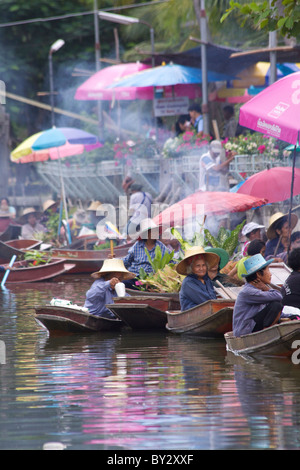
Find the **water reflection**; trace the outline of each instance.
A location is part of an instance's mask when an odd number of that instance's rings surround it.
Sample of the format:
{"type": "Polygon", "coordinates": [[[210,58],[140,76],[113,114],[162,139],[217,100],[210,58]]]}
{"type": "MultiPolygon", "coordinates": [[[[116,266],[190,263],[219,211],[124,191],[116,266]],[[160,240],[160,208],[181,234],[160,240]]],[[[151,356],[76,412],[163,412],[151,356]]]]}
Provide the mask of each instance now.
{"type": "Polygon", "coordinates": [[[48,301],[54,296],[71,299],[75,303],[82,304],[91,278],[73,278],[56,283],[16,286],[0,293],[3,308],[0,314],[0,339],[6,343],[6,364],[0,364],[0,449],[42,449],[44,443],[54,441],[61,442],[70,449],[134,449],[139,450],[214,449],[299,448],[299,368],[288,360],[268,359],[261,361],[244,360],[226,352],[224,340],[211,341],[172,335],[167,332],[155,333],[141,333],[128,330],[118,332],[60,337],[52,337],[35,321],[33,306],[48,301]]]}

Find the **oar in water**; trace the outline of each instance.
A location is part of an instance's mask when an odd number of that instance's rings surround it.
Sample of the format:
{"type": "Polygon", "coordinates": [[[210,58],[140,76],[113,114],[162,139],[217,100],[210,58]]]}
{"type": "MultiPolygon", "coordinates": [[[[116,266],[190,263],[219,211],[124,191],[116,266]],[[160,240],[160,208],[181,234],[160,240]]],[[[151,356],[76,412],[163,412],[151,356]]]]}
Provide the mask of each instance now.
{"type": "Polygon", "coordinates": [[[5,273],[1,282],[1,288],[3,288],[6,282],[8,276],[10,272],[10,269],[13,265],[16,259],[16,255],[13,255],[11,259],[7,269],[6,269],[5,273]]]}

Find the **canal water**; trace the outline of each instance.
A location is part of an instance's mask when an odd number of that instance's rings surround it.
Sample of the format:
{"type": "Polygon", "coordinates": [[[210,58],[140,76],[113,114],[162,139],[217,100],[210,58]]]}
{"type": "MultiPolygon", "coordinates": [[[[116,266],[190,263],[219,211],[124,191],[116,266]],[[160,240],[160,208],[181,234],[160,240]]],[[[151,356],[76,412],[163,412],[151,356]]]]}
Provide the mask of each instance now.
{"type": "Polygon", "coordinates": [[[167,332],[134,332],[129,330],[113,333],[51,337],[34,319],[34,306],[46,303],[54,297],[68,299],[79,305],[83,304],[86,291],[92,282],[90,276],[74,277],[69,275],[57,282],[9,286],[0,292],[0,450],[39,450],[49,443],[60,443],[67,450],[153,451],[247,449],[296,449],[300,447],[300,365],[295,365],[288,359],[246,360],[227,353],[223,340],[207,340],[173,335],[167,332]]]}

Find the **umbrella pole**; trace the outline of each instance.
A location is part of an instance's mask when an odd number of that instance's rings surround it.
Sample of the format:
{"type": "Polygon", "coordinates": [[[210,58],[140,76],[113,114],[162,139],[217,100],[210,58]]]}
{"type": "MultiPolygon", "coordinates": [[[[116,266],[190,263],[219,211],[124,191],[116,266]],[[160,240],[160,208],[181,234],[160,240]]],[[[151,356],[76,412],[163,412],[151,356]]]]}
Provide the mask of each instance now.
{"type": "Polygon", "coordinates": [[[59,168],[61,187],[61,197],[63,202],[64,212],[65,210],[65,215],[67,226],[67,237],[70,244],[72,242],[70,229],[68,221],[68,214],[66,200],[65,194],[65,190],[62,172],[61,161],[59,153],[59,149],[57,148],[59,159],[59,168]]]}
{"type": "MultiPolygon", "coordinates": [[[[292,175],[291,188],[290,201],[290,205],[288,217],[288,223],[289,229],[291,228],[291,217],[293,202],[294,181],[295,167],[296,155],[296,151],[297,145],[295,145],[293,154],[292,169],[292,175]]],[[[289,235],[288,248],[287,252],[289,255],[290,249],[290,239],[291,235],[290,230],[289,230],[289,235]]]]}

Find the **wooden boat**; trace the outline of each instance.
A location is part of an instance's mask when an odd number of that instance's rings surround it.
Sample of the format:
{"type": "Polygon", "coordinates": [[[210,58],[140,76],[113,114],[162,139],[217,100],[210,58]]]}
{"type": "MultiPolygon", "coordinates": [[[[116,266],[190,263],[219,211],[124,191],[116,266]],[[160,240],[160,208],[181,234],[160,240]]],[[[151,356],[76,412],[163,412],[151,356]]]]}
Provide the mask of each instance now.
{"type": "Polygon", "coordinates": [[[225,338],[227,350],[239,355],[250,356],[277,356],[290,357],[296,349],[292,347],[295,340],[300,340],[300,320],[290,320],[272,326],[261,331],[260,331],[239,337],[234,337],[232,331],[225,334],[225,338]]]}
{"type": "MultiPolygon", "coordinates": [[[[75,265],[73,269],[68,272],[71,273],[91,273],[96,271],[100,269],[102,265],[104,260],[108,258],[111,252],[109,248],[101,250],[86,250],[64,249],[52,249],[51,252],[52,256],[63,258],[71,262],[75,265]]],[[[118,258],[122,258],[126,256],[130,247],[134,244],[131,242],[124,245],[114,247],[114,255],[118,258]]]]}
{"type": "Polygon", "coordinates": [[[40,323],[52,334],[62,334],[73,333],[94,332],[118,330],[124,325],[123,322],[118,319],[108,319],[93,315],[75,306],[74,307],[54,306],[50,305],[38,306],[35,307],[36,316],[36,320],[40,323]]]}
{"type": "Polygon", "coordinates": [[[37,240],[14,239],[4,242],[0,240],[0,264],[3,264],[9,262],[13,255],[16,255],[19,259],[23,259],[26,250],[31,250],[38,249],[42,242],[37,240]]]}
{"type": "Polygon", "coordinates": [[[126,324],[126,325],[135,330],[144,330],[163,329],[164,331],[167,321],[167,316],[166,311],[171,308],[176,308],[180,307],[179,301],[171,297],[164,297],[157,295],[153,297],[141,295],[139,296],[116,298],[114,300],[114,304],[107,305],[107,308],[126,324]]]}
{"type": "MultiPolygon", "coordinates": [[[[13,268],[10,272],[7,279],[6,284],[13,283],[28,283],[48,280],[58,276],[66,273],[73,269],[74,265],[65,261],[67,260],[61,259],[54,259],[47,263],[34,266],[29,266],[30,260],[15,261],[13,268]]],[[[0,272],[0,283],[4,275],[4,272],[0,272]]],[[[3,264],[4,268],[7,269],[9,264],[3,264]]]]}
{"type": "Polygon", "coordinates": [[[0,240],[5,242],[12,239],[16,239],[20,236],[21,232],[22,226],[17,224],[10,224],[5,231],[0,234],[0,240]]]}
{"type": "Polygon", "coordinates": [[[224,337],[224,334],[232,329],[232,322],[234,302],[233,300],[219,299],[221,300],[210,300],[190,309],[183,311],[166,311],[168,321],[166,326],[167,330],[173,333],[195,335],[205,338],[220,338],[224,337]]]}

